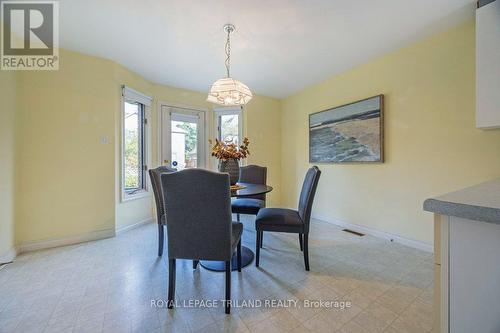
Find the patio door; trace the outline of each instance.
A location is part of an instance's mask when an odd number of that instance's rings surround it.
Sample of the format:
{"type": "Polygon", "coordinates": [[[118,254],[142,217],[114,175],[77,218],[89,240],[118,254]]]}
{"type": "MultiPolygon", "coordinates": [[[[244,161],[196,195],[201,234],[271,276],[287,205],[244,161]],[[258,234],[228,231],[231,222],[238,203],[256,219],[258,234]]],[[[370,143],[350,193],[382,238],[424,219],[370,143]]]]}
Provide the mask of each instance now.
{"type": "Polygon", "coordinates": [[[205,167],[205,112],[199,110],[161,105],[160,121],[161,127],[160,131],[161,133],[160,141],[161,157],[162,164],[176,169],[181,170],[188,168],[194,168],[205,167]]]}

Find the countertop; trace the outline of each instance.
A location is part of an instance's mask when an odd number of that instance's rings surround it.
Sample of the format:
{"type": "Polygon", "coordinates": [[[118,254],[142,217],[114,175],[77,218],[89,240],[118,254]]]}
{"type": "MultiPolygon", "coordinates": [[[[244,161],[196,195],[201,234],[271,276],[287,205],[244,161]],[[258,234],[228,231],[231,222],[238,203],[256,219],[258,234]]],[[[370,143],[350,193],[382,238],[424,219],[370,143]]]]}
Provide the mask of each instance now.
{"type": "Polygon", "coordinates": [[[424,210],[444,215],[459,217],[479,221],[497,224],[500,224],[500,178],[489,181],[454,192],[449,193],[438,197],[425,200],[424,205],[424,210]]]}

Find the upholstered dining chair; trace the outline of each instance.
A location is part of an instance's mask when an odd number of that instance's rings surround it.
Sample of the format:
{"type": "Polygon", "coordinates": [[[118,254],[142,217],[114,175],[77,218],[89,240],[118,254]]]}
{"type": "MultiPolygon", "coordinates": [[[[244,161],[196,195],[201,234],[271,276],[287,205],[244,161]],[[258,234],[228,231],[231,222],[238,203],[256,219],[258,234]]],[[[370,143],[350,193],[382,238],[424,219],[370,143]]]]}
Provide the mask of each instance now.
{"type": "Polygon", "coordinates": [[[298,210],[278,208],[264,208],[259,211],[256,218],[256,267],[259,267],[260,251],[264,231],[272,232],[299,233],[299,240],[300,250],[303,251],[305,268],[307,272],[310,270],[308,252],[308,240],[311,212],[315,194],[321,172],[317,166],[313,166],[307,172],[303,184],[299,199],[298,210]]]}
{"type": "Polygon", "coordinates": [[[155,200],[157,217],[158,229],[158,256],[162,256],[163,252],[164,242],[164,227],[166,223],[165,212],[162,196],[160,175],[164,173],[171,173],[177,170],[164,166],[159,167],[154,169],[150,169],[149,173],[154,195],[155,200]]]}
{"type": "MultiPolygon", "coordinates": [[[[260,209],[265,207],[266,203],[266,194],[262,194],[258,195],[252,196],[247,197],[237,198],[232,202],[231,207],[233,213],[237,214],[237,220],[240,221],[240,214],[257,215],[260,209]]],[[[255,165],[249,165],[240,168],[239,182],[246,183],[257,184],[261,184],[266,185],[267,179],[267,168],[255,165]]]]}
{"type": "Polygon", "coordinates": [[[171,173],[165,173],[161,175],[161,180],[164,204],[166,209],[169,269],[168,307],[173,308],[175,291],[176,259],[225,261],[225,269],[226,288],[225,297],[225,312],[230,314],[231,282],[231,260],[233,253],[237,250],[237,257],[238,271],[241,271],[241,237],[243,226],[240,222],[232,222],[230,195],[230,182],[228,174],[193,168],[171,173]]]}

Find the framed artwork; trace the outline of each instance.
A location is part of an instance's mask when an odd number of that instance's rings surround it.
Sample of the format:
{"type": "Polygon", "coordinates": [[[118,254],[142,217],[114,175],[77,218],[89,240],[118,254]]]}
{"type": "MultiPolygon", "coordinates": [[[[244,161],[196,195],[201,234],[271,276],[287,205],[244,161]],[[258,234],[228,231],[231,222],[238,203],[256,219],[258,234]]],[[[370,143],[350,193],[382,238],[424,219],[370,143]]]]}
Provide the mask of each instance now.
{"type": "Polygon", "coordinates": [[[383,163],[383,95],[379,95],[348,104],[332,108],[309,115],[309,162],[323,163],[383,163]]]}

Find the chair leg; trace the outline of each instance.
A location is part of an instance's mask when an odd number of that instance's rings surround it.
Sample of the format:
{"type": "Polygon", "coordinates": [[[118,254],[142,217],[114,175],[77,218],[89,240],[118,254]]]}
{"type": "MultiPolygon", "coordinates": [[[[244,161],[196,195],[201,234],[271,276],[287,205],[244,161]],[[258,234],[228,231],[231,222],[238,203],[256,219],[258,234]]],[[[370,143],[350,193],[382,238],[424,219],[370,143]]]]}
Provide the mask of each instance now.
{"type": "Polygon", "coordinates": [[[255,261],[256,267],[259,267],[260,252],[261,242],[261,237],[262,233],[261,231],[257,231],[256,236],[256,257],[255,261]]]}
{"type": "Polygon", "coordinates": [[[241,239],[240,239],[237,246],[237,262],[238,272],[241,272],[241,239]]]}
{"type": "Polygon", "coordinates": [[[199,262],[199,260],[193,260],[193,270],[195,270],[196,269],[199,262]]]}
{"type": "Polygon", "coordinates": [[[300,250],[303,251],[303,243],[302,234],[299,233],[299,240],[300,250]]]}
{"type": "Polygon", "coordinates": [[[158,224],[158,235],[159,239],[158,248],[158,256],[162,256],[163,252],[164,238],[164,225],[160,224],[158,224]]]}
{"type": "Polygon", "coordinates": [[[230,310],[231,290],[231,262],[230,260],[225,262],[225,276],[226,280],[225,295],[225,312],[226,314],[230,314],[230,310]]]}
{"type": "Polygon", "coordinates": [[[240,214],[237,214],[237,222],[240,222],[240,214]]]}
{"type": "Polygon", "coordinates": [[[309,264],[308,249],[308,234],[306,233],[305,232],[304,237],[303,252],[304,256],[305,270],[308,271],[310,270],[309,264]]]}
{"type": "Polygon", "coordinates": [[[168,302],[167,306],[169,309],[173,308],[174,304],[175,294],[176,272],[176,260],[174,259],[169,259],[169,275],[168,296],[168,302]]]}
{"type": "Polygon", "coordinates": [[[263,235],[264,235],[263,231],[261,231],[260,242],[260,248],[263,248],[263,235]]]}

